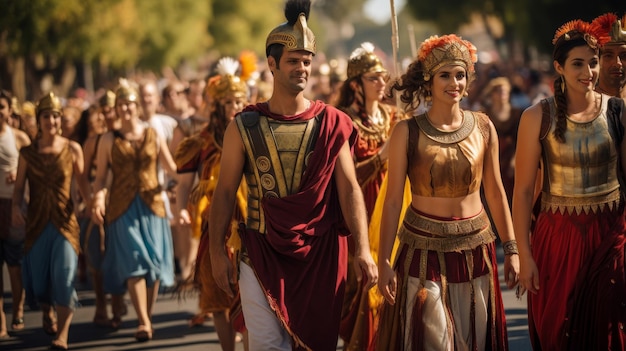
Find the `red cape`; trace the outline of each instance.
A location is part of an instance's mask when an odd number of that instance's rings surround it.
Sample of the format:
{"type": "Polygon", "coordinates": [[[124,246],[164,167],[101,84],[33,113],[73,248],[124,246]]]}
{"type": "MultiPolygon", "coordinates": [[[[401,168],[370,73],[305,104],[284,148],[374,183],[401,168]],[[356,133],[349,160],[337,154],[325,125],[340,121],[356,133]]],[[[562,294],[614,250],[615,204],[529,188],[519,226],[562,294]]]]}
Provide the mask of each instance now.
{"type": "Polygon", "coordinates": [[[347,244],[343,229],[343,218],[333,175],[337,157],[342,146],[347,141],[353,146],[357,135],[350,118],[342,112],[317,100],[302,114],[288,117],[272,114],[265,103],[249,106],[246,111],[254,111],[277,120],[290,121],[301,121],[313,118],[326,109],[321,119],[320,132],[297,193],[281,198],[263,198],[262,203],[266,221],[266,233],[262,235],[255,231],[246,229],[241,236],[254,270],[273,310],[294,339],[295,346],[315,350],[334,350],[336,346],[347,268],[347,244]]]}

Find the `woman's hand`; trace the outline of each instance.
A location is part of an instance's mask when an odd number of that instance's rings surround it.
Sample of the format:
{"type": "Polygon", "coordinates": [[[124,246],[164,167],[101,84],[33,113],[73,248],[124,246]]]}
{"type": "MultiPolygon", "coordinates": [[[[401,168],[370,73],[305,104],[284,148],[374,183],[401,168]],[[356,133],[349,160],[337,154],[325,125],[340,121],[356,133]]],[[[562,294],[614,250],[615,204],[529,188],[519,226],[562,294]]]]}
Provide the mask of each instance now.
{"type": "Polygon", "coordinates": [[[519,282],[520,267],[519,256],[518,254],[505,255],[504,270],[505,281],[509,289],[513,289],[519,282]]]}
{"type": "Polygon", "coordinates": [[[520,257],[521,262],[520,267],[519,281],[522,291],[528,291],[532,293],[536,294],[540,288],[539,283],[538,269],[534,260],[529,254],[527,257],[520,257]]]}
{"type": "Polygon", "coordinates": [[[92,221],[97,225],[102,225],[104,222],[104,218],[106,210],[104,199],[105,198],[101,197],[93,200],[93,203],[91,211],[92,211],[91,216],[92,221]]]}

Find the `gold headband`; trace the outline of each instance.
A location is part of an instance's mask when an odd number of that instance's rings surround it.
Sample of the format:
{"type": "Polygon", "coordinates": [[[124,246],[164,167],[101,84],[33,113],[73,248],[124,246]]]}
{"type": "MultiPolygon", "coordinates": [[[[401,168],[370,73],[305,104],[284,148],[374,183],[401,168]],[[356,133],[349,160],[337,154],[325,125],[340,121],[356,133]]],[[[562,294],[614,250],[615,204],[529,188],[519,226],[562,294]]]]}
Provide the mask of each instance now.
{"type": "Polygon", "coordinates": [[[476,50],[475,46],[468,41],[462,39],[454,34],[440,36],[432,36],[423,42],[418,52],[418,58],[422,63],[424,67],[424,80],[429,81],[432,75],[442,67],[448,65],[458,65],[464,67],[468,73],[474,73],[474,63],[477,61],[476,50]]]}
{"type": "Polygon", "coordinates": [[[368,72],[380,73],[381,72],[387,72],[378,56],[374,52],[374,45],[368,42],[363,42],[361,46],[353,51],[348,62],[347,70],[348,80],[368,72]]]}

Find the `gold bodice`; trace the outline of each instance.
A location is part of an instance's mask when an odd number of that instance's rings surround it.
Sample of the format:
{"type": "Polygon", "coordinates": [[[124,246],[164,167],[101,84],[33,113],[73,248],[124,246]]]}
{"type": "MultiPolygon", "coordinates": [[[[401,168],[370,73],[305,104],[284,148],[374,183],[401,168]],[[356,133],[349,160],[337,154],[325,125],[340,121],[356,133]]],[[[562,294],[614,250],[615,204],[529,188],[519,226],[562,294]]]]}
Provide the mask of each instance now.
{"type": "Polygon", "coordinates": [[[576,209],[579,213],[580,209],[593,211],[605,204],[613,205],[619,198],[619,183],[617,175],[618,155],[614,142],[609,132],[607,117],[607,99],[603,96],[600,112],[592,121],[581,123],[566,119],[565,143],[561,143],[554,138],[554,131],[556,124],[556,110],[553,98],[549,100],[550,112],[550,127],[546,136],[541,140],[542,146],[543,178],[543,198],[542,208],[553,210],[576,209]]]}
{"type": "Polygon", "coordinates": [[[464,119],[460,128],[450,132],[436,129],[429,121],[425,113],[407,121],[409,129],[408,172],[412,193],[418,196],[450,198],[465,196],[475,192],[479,189],[482,181],[483,166],[489,135],[489,125],[488,118],[485,114],[470,112],[464,112],[464,119]]]}
{"type": "Polygon", "coordinates": [[[309,157],[312,152],[318,132],[318,118],[314,118],[301,122],[282,122],[251,112],[239,114],[235,119],[245,147],[247,157],[244,170],[248,191],[247,227],[261,233],[265,233],[265,222],[261,199],[265,197],[285,197],[298,191],[306,166],[309,157]]]}
{"type": "Polygon", "coordinates": [[[126,211],[138,193],[147,206],[159,217],[166,217],[165,209],[157,176],[157,169],[158,149],[156,133],[152,128],[146,128],[143,142],[135,149],[131,143],[116,134],[111,152],[111,168],[113,175],[110,194],[109,205],[107,211],[107,222],[112,222],[126,211]]]}
{"type": "Polygon", "coordinates": [[[42,154],[37,151],[37,142],[22,149],[21,154],[27,162],[26,178],[27,178],[31,195],[27,213],[25,251],[29,250],[50,221],[70,243],[75,251],[79,253],[79,226],[75,215],[70,193],[71,184],[73,173],[73,156],[68,143],[59,154],[42,154]]]}

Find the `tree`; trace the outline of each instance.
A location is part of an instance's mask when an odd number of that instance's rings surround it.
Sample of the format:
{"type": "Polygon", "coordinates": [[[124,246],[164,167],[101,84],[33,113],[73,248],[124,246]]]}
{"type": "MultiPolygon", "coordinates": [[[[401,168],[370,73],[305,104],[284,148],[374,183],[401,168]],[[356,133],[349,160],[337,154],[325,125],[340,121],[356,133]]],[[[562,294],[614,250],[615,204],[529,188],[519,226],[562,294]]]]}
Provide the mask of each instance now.
{"type": "Polygon", "coordinates": [[[159,0],[30,0],[26,1],[0,0],[0,87],[11,90],[21,99],[35,99],[52,86],[41,86],[50,81],[60,95],[67,94],[75,82],[81,82],[83,77],[76,76],[77,70],[95,67],[97,76],[103,77],[96,85],[100,86],[113,75],[123,75],[135,69],[159,71],[166,66],[176,67],[184,60],[192,61],[210,49],[216,49],[232,55],[245,48],[251,48],[258,52],[264,51],[265,37],[271,28],[284,20],[282,13],[283,0],[272,0],[260,2],[255,0],[159,0]],[[276,11],[267,11],[267,7],[276,7],[276,11]]]}
{"type": "Polygon", "coordinates": [[[504,27],[504,38],[493,38],[497,41],[501,39],[509,43],[518,40],[528,45],[534,46],[544,53],[550,52],[552,36],[556,29],[567,21],[580,18],[589,21],[601,14],[608,12],[616,12],[620,14],[626,10],[626,3],[622,0],[607,0],[600,2],[577,0],[450,0],[443,2],[436,2],[417,0],[407,0],[407,7],[414,17],[419,20],[432,21],[442,33],[452,33],[458,30],[460,25],[468,23],[474,13],[480,13],[484,19],[490,14],[500,19],[504,27]]]}

